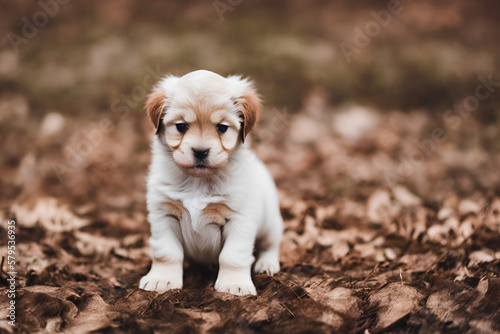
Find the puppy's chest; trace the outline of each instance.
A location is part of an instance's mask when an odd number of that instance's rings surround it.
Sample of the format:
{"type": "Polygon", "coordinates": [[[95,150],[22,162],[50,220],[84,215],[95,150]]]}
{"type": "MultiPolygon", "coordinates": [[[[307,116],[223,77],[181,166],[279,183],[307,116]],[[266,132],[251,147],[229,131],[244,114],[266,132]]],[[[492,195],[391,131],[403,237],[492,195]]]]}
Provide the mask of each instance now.
{"type": "Polygon", "coordinates": [[[182,205],[180,209],[181,213],[180,221],[183,240],[184,250],[186,256],[200,262],[213,263],[217,262],[218,256],[222,248],[223,240],[222,234],[224,225],[229,221],[233,212],[227,205],[222,202],[220,196],[197,195],[191,194],[178,200],[177,203],[182,205]]]}

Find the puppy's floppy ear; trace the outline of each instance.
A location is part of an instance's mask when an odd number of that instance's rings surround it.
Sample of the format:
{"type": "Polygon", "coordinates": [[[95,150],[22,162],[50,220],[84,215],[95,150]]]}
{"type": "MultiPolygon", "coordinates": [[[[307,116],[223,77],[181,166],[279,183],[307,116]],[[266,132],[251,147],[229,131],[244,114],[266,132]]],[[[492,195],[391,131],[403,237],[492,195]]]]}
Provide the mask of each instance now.
{"type": "Polygon", "coordinates": [[[146,111],[148,115],[156,129],[155,134],[158,134],[160,130],[160,124],[164,109],[165,105],[166,96],[160,87],[155,87],[154,89],[148,96],[145,106],[146,111]]]}
{"type": "Polygon", "coordinates": [[[241,97],[237,100],[241,106],[242,118],[243,118],[240,133],[240,138],[243,143],[248,134],[253,128],[258,121],[261,107],[261,101],[254,88],[250,86],[241,97]]]}

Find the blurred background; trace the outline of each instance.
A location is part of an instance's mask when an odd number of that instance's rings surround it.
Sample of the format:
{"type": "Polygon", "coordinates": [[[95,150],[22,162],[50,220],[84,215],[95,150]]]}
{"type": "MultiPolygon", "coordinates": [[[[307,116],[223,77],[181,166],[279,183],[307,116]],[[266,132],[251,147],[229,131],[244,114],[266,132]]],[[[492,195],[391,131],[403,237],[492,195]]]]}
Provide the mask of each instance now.
{"type": "MultiPolygon", "coordinates": [[[[289,168],[299,168],[294,161],[334,160],[321,182],[329,184],[322,195],[350,192],[347,188],[385,182],[385,170],[393,171],[418,148],[418,143],[432,137],[432,129],[445,129],[448,136],[410,175],[399,180],[411,183],[433,162],[440,161],[452,170],[445,171],[434,165],[428,173],[440,174],[439,183],[418,181],[438,189],[439,194],[427,193],[434,200],[443,200],[441,190],[451,191],[446,181],[458,183],[455,189],[463,194],[498,186],[498,177],[489,179],[480,170],[497,162],[500,149],[498,130],[500,113],[498,87],[465,118],[455,110],[446,119],[445,112],[474,93],[481,77],[500,81],[498,42],[500,33],[498,26],[499,5],[495,2],[442,1],[396,2],[392,13],[388,1],[316,1],[304,3],[299,1],[245,1],[151,2],[146,5],[131,1],[105,1],[97,3],[58,2],[54,0],[42,5],[30,1],[2,2],[0,70],[1,201],[7,204],[26,190],[83,201],[90,197],[104,200],[136,194],[142,203],[143,181],[149,157],[148,144],[152,128],[143,113],[145,95],[162,74],[182,75],[195,69],[208,69],[224,75],[241,74],[254,80],[265,103],[261,126],[269,128],[272,116],[286,111],[285,124],[271,135],[266,131],[261,139],[274,146],[282,144],[286,137],[316,146],[325,144],[325,136],[349,138],[350,152],[330,151],[344,148],[326,148],[322,157],[311,156],[312,150],[293,149],[289,168]],[[87,149],[85,132],[93,130],[102,134],[87,149]],[[107,133],[98,127],[103,118],[112,122],[107,133]],[[107,187],[113,198],[100,198],[100,192],[107,187]],[[354,168],[364,175],[351,175],[354,168]],[[353,155],[366,162],[353,160],[353,155]],[[452,148],[456,156],[447,153],[452,148]]],[[[423,184],[412,184],[416,191],[427,192],[423,184]]],[[[312,171],[304,166],[301,171],[306,174],[312,171]]]]}
{"type": "MultiPolygon", "coordinates": [[[[44,255],[35,261],[28,255],[20,259],[21,286],[40,284],[62,286],[76,280],[70,275],[59,281],[53,265],[69,254],[59,267],[73,256],[92,266],[97,253],[107,266],[109,258],[131,259],[141,264],[142,272],[134,272],[134,265],[96,269],[99,279],[109,278],[112,285],[132,290],[149,265],[145,200],[145,179],[150,158],[149,143],[154,130],[142,107],[153,84],[165,73],[180,75],[202,68],[224,75],[239,74],[253,79],[265,103],[259,127],[253,133],[253,147],[276,178],[287,228],[283,256],[283,281],[307,287],[312,270],[289,269],[298,263],[364,271],[353,278],[366,291],[376,286],[371,270],[377,262],[398,263],[411,272],[413,260],[397,261],[409,254],[437,254],[433,267],[449,247],[466,247],[457,264],[442,270],[459,270],[448,276],[451,281],[467,276],[459,267],[488,260],[494,267],[467,269],[474,278],[499,272],[500,194],[500,3],[496,1],[305,1],[220,0],[210,1],[89,1],[51,0],[39,1],[0,1],[0,143],[0,203],[3,217],[15,217],[25,234],[26,251],[44,255]],[[329,231],[345,231],[354,226],[358,230],[327,239],[317,237],[329,231]],[[408,249],[417,240],[426,246],[408,249]]],[[[399,274],[389,266],[382,282],[399,279],[399,274]]]]}

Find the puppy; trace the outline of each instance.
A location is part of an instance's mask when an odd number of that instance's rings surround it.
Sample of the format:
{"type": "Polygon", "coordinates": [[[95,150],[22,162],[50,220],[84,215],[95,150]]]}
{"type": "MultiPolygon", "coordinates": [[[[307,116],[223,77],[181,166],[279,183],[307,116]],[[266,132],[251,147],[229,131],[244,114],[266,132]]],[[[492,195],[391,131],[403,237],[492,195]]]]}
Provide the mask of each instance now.
{"type": "Polygon", "coordinates": [[[260,100],[251,82],[238,76],[223,77],[210,71],[198,70],[181,77],[169,76],[160,81],[149,96],[146,105],[146,110],[157,131],[152,143],[152,159],[147,184],[147,197],[148,217],[151,227],[152,266],[148,274],[140,280],[140,289],[162,292],[183,287],[183,262],[185,258],[202,263],[218,263],[219,269],[215,285],[215,290],[237,295],[256,294],[256,290],[251,278],[251,268],[254,261],[253,253],[256,240],[265,246],[254,265],[254,272],[272,275],[280,271],[279,251],[283,230],[283,222],[280,214],[277,191],[272,178],[265,166],[249,148],[247,137],[257,121],[261,106],[260,100]]]}

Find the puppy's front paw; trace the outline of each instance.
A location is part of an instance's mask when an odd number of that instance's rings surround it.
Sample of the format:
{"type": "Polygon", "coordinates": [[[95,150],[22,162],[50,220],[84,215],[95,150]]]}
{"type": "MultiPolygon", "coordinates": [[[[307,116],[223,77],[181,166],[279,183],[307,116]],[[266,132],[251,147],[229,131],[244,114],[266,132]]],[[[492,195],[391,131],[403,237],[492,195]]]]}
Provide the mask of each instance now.
{"type": "Polygon", "coordinates": [[[265,273],[272,276],[278,272],[279,272],[280,268],[279,258],[276,254],[272,253],[268,252],[270,253],[263,253],[256,262],[254,266],[254,273],[265,273]]]}
{"type": "Polygon", "coordinates": [[[155,291],[161,293],[171,289],[181,289],[183,285],[182,274],[181,275],[156,271],[152,269],[149,273],[140,280],[139,288],[150,291],[155,291]]]}
{"type": "Polygon", "coordinates": [[[252,281],[246,282],[227,281],[218,279],[215,284],[215,290],[219,292],[224,292],[229,293],[235,295],[241,296],[250,294],[251,295],[256,295],[256,289],[252,281]]]}

